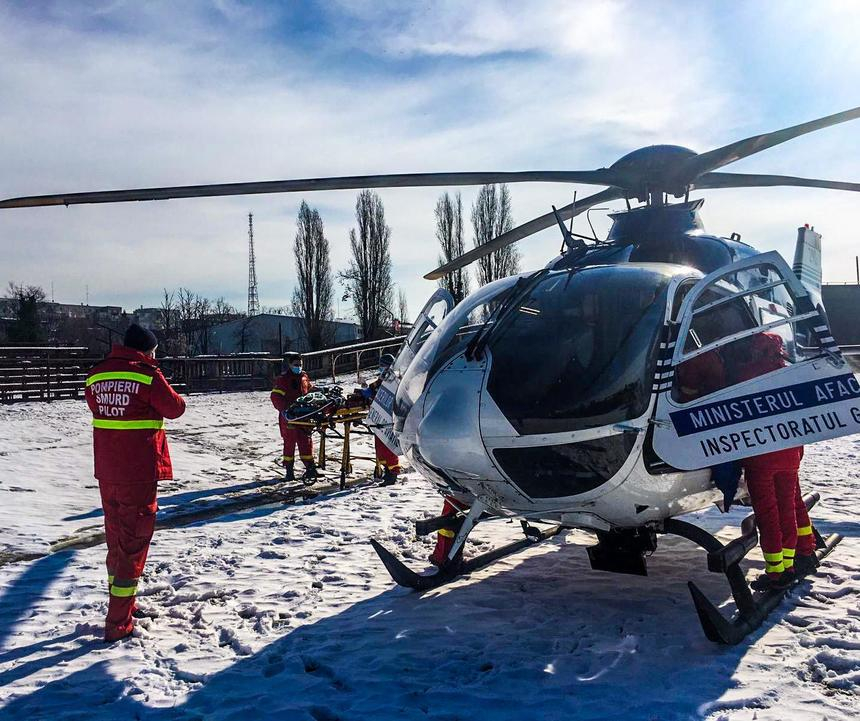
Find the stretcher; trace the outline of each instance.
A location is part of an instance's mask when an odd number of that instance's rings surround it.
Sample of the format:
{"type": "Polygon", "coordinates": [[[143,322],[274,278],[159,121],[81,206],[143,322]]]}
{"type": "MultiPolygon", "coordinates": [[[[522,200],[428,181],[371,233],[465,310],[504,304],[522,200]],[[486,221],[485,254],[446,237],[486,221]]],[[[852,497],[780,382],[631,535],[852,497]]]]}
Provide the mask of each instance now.
{"type": "Polygon", "coordinates": [[[319,437],[317,459],[317,469],[325,470],[329,461],[340,462],[340,489],[345,488],[347,476],[353,472],[352,460],[371,460],[375,463],[374,474],[375,478],[380,475],[375,456],[356,455],[351,452],[351,440],[354,435],[374,435],[364,424],[368,412],[366,408],[355,408],[341,407],[329,414],[316,413],[304,420],[287,420],[288,427],[300,429],[312,434],[316,433],[319,437]],[[331,437],[340,438],[342,442],[341,456],[327,455],[327,439],[331,437]]]}

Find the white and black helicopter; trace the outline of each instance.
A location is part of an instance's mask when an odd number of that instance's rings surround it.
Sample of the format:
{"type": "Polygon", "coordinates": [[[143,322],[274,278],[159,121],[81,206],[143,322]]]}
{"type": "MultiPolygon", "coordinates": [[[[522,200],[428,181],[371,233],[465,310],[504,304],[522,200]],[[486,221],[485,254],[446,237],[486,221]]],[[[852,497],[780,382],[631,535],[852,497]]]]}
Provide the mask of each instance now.
{"type": "MultiPolygon", "coordinates": [[[[437,290],[420,314],[377,395],[368,420],[375,431],[395,452],[403,455],[445,495],[455,497],[465,509],[459,516],[430,518],[415,523],[419,534],[446,528],[456,534],[447,562],[435,575],[415,574],[376,541],[373,545],[396,582],[423,591],[571,527],[594,531],[599,542],[588,550],[593,568],[645,575],[645,554],[654,551],[658,534],[677,534],[706,549],[709,570],[726,574],[738,610],[728,621],[692,582],[689,587],[705,633],[711,640],[736,644],[778,604],[783,592],[753,596],[738,562],[758,543],[754,516],[745,519],[738,538],[725,545],[709,533],[676,516],[708,507],[723,496],[713,484],[711,468],[725,462],[860,431],[860,385],[833,341],[821,300],[820,235],[800,229],[793,270],[776,252],[760,253],[737,238],[706,235],[698,211],[704,200],[690,200],[690,191],[720,188],[794,186],[860,191],[860,184],[785,176],[715,172],[721,167],[801,135],[860,117],[860,107],[785,129],[748,138],[702,154],[674,145],[649,146],[628,154],[608,168],[586,171],[479,172],[380,175],[154,188],[23,197],[0,201],[0,208],[373,187],[444,186],[535,181],[603,185],[607,189],[524,224],[426,275],[435,280],[497,249],[558,223],[564,239],[563,251],[541,270],[489,283],[456,305],[446,290],[437,290]],[[737,348],[754,335],[767,332],[782,337],[788,361],[783,368],[693,399],[685,398],[678,379],[684,364],[707,352],[737,348]],[[520,518],[525,539],[464,562],[460,551],[476,524],[495,518],[520,518]],[[627,210],[612,214],[613,224],[605,241],[574,234],[563,222],[603,202],[625,199],[627,210]],[[529,386],[511,383],[525,348],[543,350],[530,356],[529,386]],[[553,524],[542,530],[530,524],[539,522],[553,524]]],[[[821,558],[842,539],[836,534],[817,538],[821,558]]],[[[819,498],[813,493],[805,499],[810,508],[819,498]]]]}

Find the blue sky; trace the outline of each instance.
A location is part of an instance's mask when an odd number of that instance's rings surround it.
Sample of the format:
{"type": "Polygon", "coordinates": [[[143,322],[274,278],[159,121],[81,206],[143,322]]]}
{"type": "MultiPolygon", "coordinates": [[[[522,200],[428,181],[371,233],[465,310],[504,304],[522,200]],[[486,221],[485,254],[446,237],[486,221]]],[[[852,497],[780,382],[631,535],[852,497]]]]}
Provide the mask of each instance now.
{"type": "MultiPolygon", "coordinates": [[[[584,169],[605,166],[636,147],[668,141],[702,151],[744,137],[860,105],[859,2],[746,2],[400,2],[349,0],[323,2],[105,2],[6,2],[0,6],[0,196],[157,185],[390,172],[461,170],[584,169]]],[[[246,290],[246,212],[255,212],[260,297],[267,306],[288,302],[295,277],[291,252],[299,194],[0,212],[0,280],[53,285],[57,300],[82,302],[87,285],[91,303],[157,304],[162,287],[182,286],[244,306],[246,290]]],[[[860,198],[834,191],[771,189],[707,192],[703,216],[709,231],[727,235],[735,230],[760,249],[778,249],[790,258],[796,226],[808,221],[824,234],[825,280],[853,281],[853,257],[860,252],[856,219],[860,198]]],[[[413,314],[434,287],[419,277],[436,263],[432,212],[439,189],[400,189],[381,192],[391,227],[395,282],[406,290],[413,314]]],[[[797,140],[734,165],[731,171],[786,173],[860,182],[860,120],[797,140]]],[[[335,269],[345,267],[355,193],[338,191],[305,195],[324,217],[335,269]]],[[[512,186],[515,221],[523,222],[571,199],[572,187],[543,184],[512,186]]],[[[519,244],[525,267],[541,267],[559,246],[552,228],[519,244]]],[[[467,210],[476,189],[462,189],[467,210]]]]}

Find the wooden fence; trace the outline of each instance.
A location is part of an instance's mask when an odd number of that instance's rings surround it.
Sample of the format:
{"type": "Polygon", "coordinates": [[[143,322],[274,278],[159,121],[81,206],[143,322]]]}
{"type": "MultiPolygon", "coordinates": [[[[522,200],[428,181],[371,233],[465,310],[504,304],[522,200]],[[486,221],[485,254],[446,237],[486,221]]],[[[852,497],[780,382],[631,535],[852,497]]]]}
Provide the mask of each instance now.
{"type": "Polygon", "coordinates": [[[89,357],[88,348],[72,347],[0,347],[0,402],[6,403],[18,401],[48,401],[62,398],[79,397],[82,393],[88,369],[99,359],[89,357]]]}
{"type": "MultiPolygon", "coordinates": [[[[58,399],[82,397],[85,380],[90,368],[101,359],[90,355],[86,348],[54,347],[0,347],[0,403],[27,401],[50,401],[58,399]]],[[[281,358],[249,353],[229,356],[169,357],[159,358],[159,365],[174,387],[181,392],[222,392],[271,389],[275,376],[281,372],[281,358]]],[[[312,378],[328,377],[375,368],[382,353],[396,353],[404,337],[392,338],[350,345],[304,354],[306,370],[312,378]]]]}

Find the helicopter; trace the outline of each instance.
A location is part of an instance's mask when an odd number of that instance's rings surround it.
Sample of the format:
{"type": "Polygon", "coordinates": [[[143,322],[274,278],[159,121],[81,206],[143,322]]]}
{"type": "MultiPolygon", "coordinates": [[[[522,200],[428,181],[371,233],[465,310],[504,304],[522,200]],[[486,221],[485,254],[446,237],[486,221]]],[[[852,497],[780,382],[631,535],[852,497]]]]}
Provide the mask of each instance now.
{"type": "MultiPolygon", "coordinates": [[[[564,240],[561,252],[541,269],[488,283],[457,304],[446,290],[437,289],[420,313],[382,383],[368,414],[368,425],[391,450],[403,456],[446,497],[456,500],[461,513],[416,521],[418,535],[445,529],[455,536],[447,561],[433,576],[416,574],[376,540],[370,541],[396,583],[419,590],[431,589],[570,528],[592,531],[599,541],[587,551],[593,569],[647,575],[646,555],[656,550],[658,534],[675,534],[691,540],[706,549],[709,570],[726,575],[738,611],[727,620],[692,581],[688,585],[704,632],[710,640],[734,645],[761,624],[785,591],[752,595],[739,563],[758,542],[754,514],[743,520],[740,536],[726,544],[679,516],[720,502],[711,469],[719,464],[860,431],[860,387],[832,337],[821,298],[821,236],[808,227],[799,230],[793,268],[776,252],[761,253],[734,234],[728,238],[706,234],[699,212],[704,200],[689,198],[695,190],[789,186],[860,191],[860,184],[790,176],[716,172],[719,168],[802,135],[860,117],[860,107],[742,140],[702,153],[669,144],[636,149],[607,168],[582,171],[475,172],[378,175],[153,188],[32,196],[0,201],[1,208],[338,189],[536,182],[600,185],[607,188],[521,225],[426,274],[433,281],[494,251],[557,224],[564,240]],[[762,333],[778,334],[785,347],[786,367],[697,397],[684,394],[684,365],[711,351],[743,353],[744,343],[762,333]],[[461,550],[476,525],[496,519],[520,519],[524,539],[464,561],[461,550]],[[573,218],[604,202],[624,199],[627,209],[611,214],[612,226],[604,240],[572,233],[573,218]],[[531,349],[527,384],[513,384],[525,349],[531,349]]],[[[823,538],[816,531],[819,559],[829,554],[842,538],[837,533],[823,538]]],[[[810,509],[820,498],[813,493],[804,499],[810,509]]]]}

